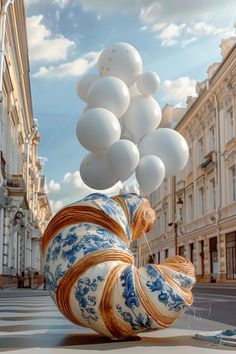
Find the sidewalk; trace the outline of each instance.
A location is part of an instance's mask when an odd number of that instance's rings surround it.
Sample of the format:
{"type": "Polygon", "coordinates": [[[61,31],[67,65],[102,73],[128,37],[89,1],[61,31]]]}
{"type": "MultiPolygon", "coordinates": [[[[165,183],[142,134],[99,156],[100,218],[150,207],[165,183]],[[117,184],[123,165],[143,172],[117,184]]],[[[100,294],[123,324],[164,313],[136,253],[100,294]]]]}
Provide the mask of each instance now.
{"type": "Polygon", "coordinates": [[[214,289],[225,289],[234,290],[235,288],[235,297],[236,295],[236,284],[219,283],[211,283],[199,282],[194,285],[194,288],[209,289],[209,288],[214,289]]]}
{"type": "MultiPolygon", "coordinates": [[[[222,354],[226,351],[235,352],[235,348],[225,347],[221,345],[191,338],[195,334],[212,335],[223,329],[231,328],[233,326],[220,322],[213,321],[208,315],[206,318],[199,316],[201,307],[204,312],[205,310],[201,295],[200,301],[196,300],[195,308],[181,317],[172,327],[158,331],[142,334],[135,338],[131,338],[121,341],[112,341],[105,337],[99,335],[89,329],[76,326],[66,320],[57,309],[48,292],[40,288],[36,289],[11,289],[0,292],[0,353],[11,354],[90,354],[88,353],[98,354],[105,352],[115,354],[143,353],[152,354],[188,354],[191,350],[191,354],[222,354]]],[[[232,306],[236,305],[236,300],[226,299],[225,302],[229,301],[232,306]]],[[[223,303],[219,297],[220,302],[221,307],[223,303]]]]}

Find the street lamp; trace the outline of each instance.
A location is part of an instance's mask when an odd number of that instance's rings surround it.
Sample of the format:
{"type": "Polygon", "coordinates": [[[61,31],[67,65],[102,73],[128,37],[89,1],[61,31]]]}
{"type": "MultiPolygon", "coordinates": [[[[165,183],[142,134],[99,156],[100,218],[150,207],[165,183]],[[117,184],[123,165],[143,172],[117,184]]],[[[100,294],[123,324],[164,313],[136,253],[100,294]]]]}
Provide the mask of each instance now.
{"type": "Polygon", "coordinates": [[[175,253],[178,254],[178,230],[181,231],[181,227],[183,222],[183,217],[182,213],[183,209],[183,202],[181,198],[182,197],[179,197],[177,202],[176,205],[175,226],[175,253]]]}
{"type": "Polygon", "coordinates": [[[174,238],[175,250],[175,254],[178,255],[178,229],[181,230],[181,227],[183,223],[183,213],[182,215],[183,209],[183,202],[180,196],[179,196],[178,200],[175,204],[174,202],[174,212],[175,222],[169,223],[168,226],[170,226],[174,225],[174,238]]]}
{"type": "Polygon", "coordinates": [[[18,231],[21,229],[23,216],[24,216],[22,211],[17,211],[16,216],[15,214],[14,222],[16,226],[16,231],[17,231],[16,235],[17,239],[16,252],[16,272],[19,276],[19,262],[20,250],[19,239],[19,235],[18,231]]]}

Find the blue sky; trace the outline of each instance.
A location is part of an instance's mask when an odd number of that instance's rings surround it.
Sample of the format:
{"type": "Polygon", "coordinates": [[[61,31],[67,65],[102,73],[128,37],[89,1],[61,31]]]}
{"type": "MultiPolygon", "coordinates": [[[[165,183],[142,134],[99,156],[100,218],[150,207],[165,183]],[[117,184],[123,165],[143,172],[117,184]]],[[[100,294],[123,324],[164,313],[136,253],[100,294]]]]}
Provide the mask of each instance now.
{"type": "Polygon", "coordinates": [[[76,95],[75,87],[80,76],[87,72],[96,72],[96,59],[100,50],[110,44],[121,41],[130,43],[138,50],[142,58],[144,71],[153,70],[157,72],[161,80],[161,88],[155,97],[161,106],[170,103],[176,105],[183,104],[187,96],[195,94],[195,83],[205,79],[207,70],[210,64],[221,61],[219,45],[222,37],[233,35],[236,16],[235,0],[200,0],[196,1],[188,0],[113,0],[29,0],[25,0],[27,20],[29,50],[31,73],[31,83],[34,117],[38,119],[41,136],[39,156],[47,157],[48,161],[44,166],[52,208],[56,209],[67,203],[80,198],[87,191],[82,182],[78,171],[81,159],[87,153],[78,143],[75,133],[75,126],[84,104],[76,95]]]}

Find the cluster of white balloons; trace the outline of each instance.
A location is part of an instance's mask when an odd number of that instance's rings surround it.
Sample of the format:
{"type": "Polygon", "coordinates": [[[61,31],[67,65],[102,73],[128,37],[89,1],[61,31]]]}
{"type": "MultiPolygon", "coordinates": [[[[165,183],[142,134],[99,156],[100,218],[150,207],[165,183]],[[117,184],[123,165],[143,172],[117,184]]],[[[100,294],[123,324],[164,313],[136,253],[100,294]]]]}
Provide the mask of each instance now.
{"type": "Polygon", "coordinates": [[[137,50],[128,43],[116,43],[103,50],[99,56],[97,64],[100,76],[91,74],[84,75],[79,81],[77,87],[77,94],[86,104],[81,116],[78,121],[76,129],[77,138],[83,147],[90,151],[81,162],[80,169],[81,178],[86,185],[97,190],[103,190],[111,187],[119,181],[125,182],[135,172],[138,183],[143,192],[148,195],[156,190],[162,182],[165,176],[174,175],[184,168],[187,162],[189,154],[188,146],[184,138],[176,131],[166,128],[157,129],[161,121],[161,110],[159,104],[152,96],[160,88],[160,81],[158,76],[154,71],[142,72],[142,60],[137,50]]]}

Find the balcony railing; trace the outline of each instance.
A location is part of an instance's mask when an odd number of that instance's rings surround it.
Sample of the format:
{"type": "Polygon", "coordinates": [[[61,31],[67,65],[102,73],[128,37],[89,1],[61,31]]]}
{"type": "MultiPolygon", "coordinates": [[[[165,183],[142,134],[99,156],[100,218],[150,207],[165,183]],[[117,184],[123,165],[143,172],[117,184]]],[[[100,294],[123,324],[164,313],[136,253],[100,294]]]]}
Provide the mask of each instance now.
{"type": "Polygon", "coordinates": [[[212,151],[209,152],[205,157],[205,161],[201,164],[201,168],[204,170],[206,170],[212,167],[213,168],[216,164],[216,152],[212,150],[212,151]]]}
{"type": "Polygon", "coordinates": [[[7,178],[7,187],[9,191],[14,192],[21,194],[25,194],[26,190],[25,183],[22,175],[8,175],[7,178]]]}

